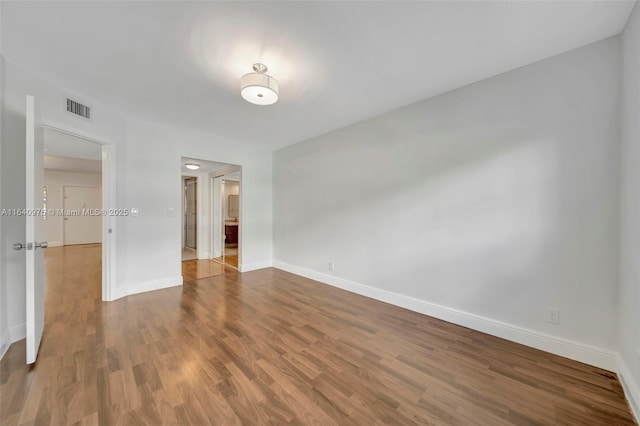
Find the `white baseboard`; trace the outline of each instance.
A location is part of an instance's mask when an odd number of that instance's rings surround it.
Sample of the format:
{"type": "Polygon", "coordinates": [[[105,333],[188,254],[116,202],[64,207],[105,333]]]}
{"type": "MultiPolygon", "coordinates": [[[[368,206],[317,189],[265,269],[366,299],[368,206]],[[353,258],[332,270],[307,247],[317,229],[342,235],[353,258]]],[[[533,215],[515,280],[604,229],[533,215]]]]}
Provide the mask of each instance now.
{"type": "Polygon", "coordinates": [[[240,264],[238,270],[241,272],[247,272],[255,270],[267,268],[272,267],[272,262],[270,261],[266,261],[262,262],[256,262],[245,264],[240,264]]]}
{"type": "Polygon", "coordinates": [[[11,343],[13,343],[23,339],[26,338],[26,323],[22,323],[12,327],[9,327],[10,339],[11,343]]]}
{"type": "Polygon", "coordinates": [[[611,371],[617,372],[618,364],[614,352],[532,330],[452,308],[427,302],[422,300],[373,287],[282,262],[274,259],[273,267],[355,293],[436,318],[518,343],[605,369],[611,371]]]}
{"type": "Polygon", "coordinates": [[[618,356],[617,360],[618,364],[618,375],[622,384],[624,391],[632,411],[636,418],[636,421],[640,423],[640,383],[637,378],[634,377],[622,358],[618,356]]]}
{"type": "Polygon", "coordinates": [[[61,242],[55,241],[57,242],[48,242],[48,247],[59,247],[63,246],[63,243],[61,242]]]}
{"type": "Polygon", "coordinates": [[[125,287],[119,287],[113,290],[109,302],[117,300],[127,296],[153,291],[176,286],[180,286],[183,284],[183,280],[182,276],[175,277],[164,279],[148,281],[125,287]]]}
{"type": "Polygon", "coordinates": [[[22,323],[15,326],[9,327],[0,337],[0,361],[6,352],[12,344],[22,339],[26,338],[26,323],[22,323]]]}
{"type": "Polygon", "coordinates": [[[111,298],[105,301],[111,302],[127,296],[128,295],[126,287],[117,287],[111,291],[111,298]]]}
{"type": "Polygon", "coordinates": [[[151,291],[153,291],[171,287],[183,285],[183,276],[175,276],[177,277],[166,278],[168,279],[154,280],[150,281],[128,286],[127,290],[126,295],[133,295],[151,291]]]}
{"type": "Polygon", "coordinates": [[[9,329],[6,329],[4,333],[0,336],[0,360],[1,360],[7,351],[12,342],[11,341],[11,337],[9,329]]]}

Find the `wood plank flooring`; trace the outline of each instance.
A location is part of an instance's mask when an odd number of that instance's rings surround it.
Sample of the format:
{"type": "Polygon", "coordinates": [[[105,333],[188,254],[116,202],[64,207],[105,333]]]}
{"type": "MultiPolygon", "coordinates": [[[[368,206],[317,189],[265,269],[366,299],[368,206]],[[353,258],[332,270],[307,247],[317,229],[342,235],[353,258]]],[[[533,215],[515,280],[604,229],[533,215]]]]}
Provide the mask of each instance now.
{"type": "Polygon", "coordinates": [[[230,265],[237,268],[238,264],[239,257],[236,253],[236,255],[227,255],[223,257],[214,258],[216,261],[230,265]]]}
{"type": "Polygon", "coordinates": [[[0,425],[60,425],[69,424],[134,425],[281,424],[506,425],[510,424],[619,425],[635,424],[615,374],[352,294],[275,269],[267,269],[247,273],[229,272],[215,277],[187,282],[182,286],[138,295],[105,304],[100,299],[99,248],[48,248],[49,282],[45,331],[37,365],[28,369],[24,364],[24,340],[13,345],[0,364],[0,425]]]}
{"type": "Polygon", "coordinates": [[[221,275],[227,272],[233,272],[234,270],[225,266],[224,264],[210,259],[200,260],[197,259],[193,260],[182,261],[182,275],[184,281],[188,281],[215,276],[221,275]]]}

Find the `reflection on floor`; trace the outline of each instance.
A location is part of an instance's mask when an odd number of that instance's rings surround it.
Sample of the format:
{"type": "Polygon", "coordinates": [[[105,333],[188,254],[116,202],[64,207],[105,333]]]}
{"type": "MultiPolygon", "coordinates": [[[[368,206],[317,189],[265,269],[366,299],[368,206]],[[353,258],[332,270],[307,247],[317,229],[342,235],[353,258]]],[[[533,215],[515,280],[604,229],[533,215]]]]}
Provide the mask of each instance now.
{"type": "Polygon", "coordinates": [[[215,258],[213,259],[221,263],[223,263],[232,266],[236,268],[238,267],[238,255],[227,255],[227,256],[215,258]]]}
{"type": "Polygon", "coordinates": [[[25,339],[12,344],[0,363],[0,425],[146,425],[275,424],[512,425],[516,424],[571,425],[635,425],[620,383],[614,373],[494,337],[271,268],[246,273],[230,272],[214,278],[189,281],[184,285],[125,297],[110,303],[100,301],[100,249],[96,247],[47,248],[48,286],[44,333],[37,363],[31,367],[25,365],[25,339]]]}
{"type": "Polygon", "coordinates": [[[183,261],[197,259],[197,251],[193,249],[185,247],[183,247],[182,252],[182,259],[183,261]]]}
{"type": "Polygon", "coordinates": [[[222,275],[226,272],[231,271],[231,269],[220,263],[213,260],[195,260],[182,261],[182,275],[185,282],[187,281],[204,278],[222,275]]]}
{"type": "Polygon", "coordinates": [[[238,268],[238,249],[237,244],[231,244],[225,246],[224,252],[224,256],[215,258],[213,259],[219,262],[224,264],[229,265],[235,268],[238,268]]]}

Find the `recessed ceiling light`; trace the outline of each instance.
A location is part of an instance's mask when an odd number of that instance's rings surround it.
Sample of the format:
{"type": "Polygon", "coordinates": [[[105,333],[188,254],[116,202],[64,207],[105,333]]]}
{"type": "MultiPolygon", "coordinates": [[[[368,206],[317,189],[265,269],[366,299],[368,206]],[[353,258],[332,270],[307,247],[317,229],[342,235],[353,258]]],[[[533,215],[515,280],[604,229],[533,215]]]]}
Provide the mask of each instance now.
{"type": "Polygon", "coordinates": [[[272,77],[266,74],[267,67],[261,63],[257,63],[252,66],[255,72],[244,75],[241,79],[241,94],[244,99],[249,102],[258,105],[271,105],[278,101],[278,82],[272,77]]]}
{"type": "Polygon", "coordinates": [[[190,170],[198,170],[200,167],[200,165],[193,163],[189,163],[185,164],[185,167],[190,170]]]}

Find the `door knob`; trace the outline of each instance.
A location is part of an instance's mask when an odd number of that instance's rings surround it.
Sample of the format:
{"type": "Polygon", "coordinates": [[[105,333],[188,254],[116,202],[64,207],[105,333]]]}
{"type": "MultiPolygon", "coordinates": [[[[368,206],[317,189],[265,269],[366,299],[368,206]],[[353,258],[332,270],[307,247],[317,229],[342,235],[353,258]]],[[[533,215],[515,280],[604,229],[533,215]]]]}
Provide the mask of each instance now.
{"type": "Polygon", "coordinates": [[[48,247],[48,243],[47,242],[43,242],[39,243],[36,242],[35,244],[35,248],[40,248],[44,249],[48,247]]]}
{"type": "Polygon", "coordinates": [[[25,244],[21,243],[14,243],[13,246],[13,250],[20,250],[24,248],[25,248],[25,244]]]}

